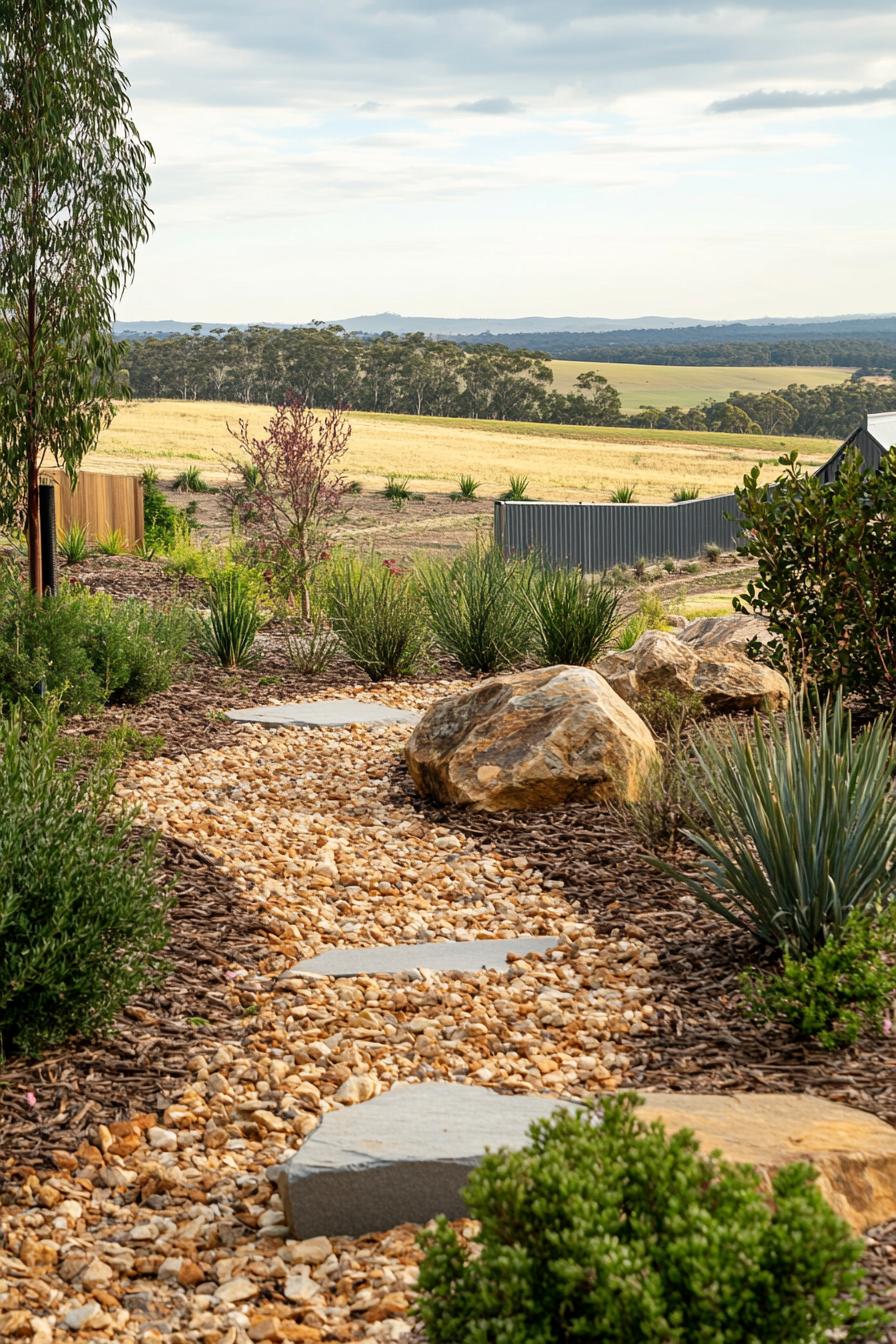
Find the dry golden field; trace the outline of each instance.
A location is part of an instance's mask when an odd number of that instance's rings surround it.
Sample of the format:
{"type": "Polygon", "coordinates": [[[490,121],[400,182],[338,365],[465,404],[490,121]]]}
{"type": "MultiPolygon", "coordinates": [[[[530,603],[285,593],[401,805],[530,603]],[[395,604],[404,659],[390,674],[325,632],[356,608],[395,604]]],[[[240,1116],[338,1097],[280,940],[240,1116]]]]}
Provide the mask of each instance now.
{"type": "MultiPolygon", "coordinates": [[[[606,499],[610,490],[621,484],[635,483],[638,500],[667,501],[675,488],[685,484],[698,484],[703,494],[728,492],[756,462],[763,462],[770,477],[779,452],[798,446],[807,463],[821,464],[836,446],[831,440],[543,425],[351,413],[352,437],[344,472],[367,487],[381,486],[389,472],[411,477],[411,486],[421,491],[449,492],[463,473],[472,474],[480,483],[483,499],[506,490],[510,474],[527,475],[531,497],[594,500],[606,499]]],[[[245,416],[253,432],[261,432],[270,408],[217,402],[135,401],[122,405],[85,467],[134,473],[145,466],[155,466],[164,479],[194,464],[212,481],[226,475],[225,457],[236,447],[226,428],[245,416]]]]}
{"type": "Polygon", "coordinates": [[[555,390],[564,393],[571,392],[577,375],[593,369],[603,375],[619,391],[623,410],[627,412],[637,411],[642,406],[665,407],[675,405],[687,409],[698,405],[707,399],[724,400],[731,392],[760,393],[785,387],[793,383],[814,387],[844,382],[851,375],[852,369],[818,366],[690,366],[602,363],[587,361],[551,360],[555,390]]]}

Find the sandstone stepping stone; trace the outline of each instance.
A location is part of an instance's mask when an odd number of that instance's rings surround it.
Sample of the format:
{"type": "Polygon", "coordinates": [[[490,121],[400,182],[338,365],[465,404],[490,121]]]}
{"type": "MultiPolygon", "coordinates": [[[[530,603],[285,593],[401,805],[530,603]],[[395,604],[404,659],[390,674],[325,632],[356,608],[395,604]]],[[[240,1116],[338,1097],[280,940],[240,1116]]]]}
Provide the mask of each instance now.
{"type": "MultiPolygon", "coordinates": [[[[549,1116],[558,1106],[575,1107],[576,1102],[545,1095],[505,1095],[483,1087],[446,1083],[400,1084],[372,1100],[327,1113],[299,1151],[276,1175],[288,1224],[297,1238],[381,1232],[404,1222],[423,1223],[441,1212],[452,1218],[466,1214],[460,1190],[487,1149],[524,1147],[532,1121],[549,1116]]],[[[702,1150],[756,1166],[765,1184],[786,1163],[809,1160],[818,1169],[820,1192],[857,1233],[896,1218],[896,1129],[866,1112],[808,1095],[733,1093],[720,1094],[648,1093],[639,1113],[644,1121],[661,1120],[669,1133],[685,1127],[693,1130],[702,1150]]]]}
{"type": "Polygon", "coordinates": [[[559,944],[556,937],[521,937],[509,939],[482,939],[463,941],[437,941],[422,943],[333,949],[300,962],[281,978],[295,978],[305,975],[342,977],[397,974],[414,970],[429,970],[439,972],[460,972],[487,969],[508,969],[508,955],[524,957],[533,953],[543,954],[559,944]]]}
{"type": "Polygon", "coordinates": [[[289,1226],[296,1237],[343,1235],[357,1236],[383,1231],[405,1222],[424,1223],[441,1212],[454,1219],[467,1214],[460,1191],[487,1149],[525,1147],[531,1122],[547,1117],[560,1105],[575,1106],[550,1095],[503,1095],[483,1087],[438,1083],[400,1084],[368,1102],[327,1113],[296,1155],[278,1171],[278,1186],[289,1226]]]}
{"type": "Polygon", "coordinates": [[[264,706],[227,711],[227,717],[235,722],[267,726],[342,727],[357,724],[389,724],[396,723],[417,724],[421,714],[380,704],[345,698],[330,700],[294,703],[272,706],[264,706]]]}

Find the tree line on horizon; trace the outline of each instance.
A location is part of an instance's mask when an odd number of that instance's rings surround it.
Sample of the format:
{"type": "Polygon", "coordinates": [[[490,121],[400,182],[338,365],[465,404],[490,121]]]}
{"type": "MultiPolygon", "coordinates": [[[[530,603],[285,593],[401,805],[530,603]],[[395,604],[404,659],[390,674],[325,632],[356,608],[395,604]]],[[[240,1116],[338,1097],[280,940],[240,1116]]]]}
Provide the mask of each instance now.
{"type": "Polygon", "coordinates": [[[126,346],[124,362],[132,396],[274,404],[296,394],[308,405],[349,407],[359,411],[542,423],[641,427],[736,433],[846,437],[867,412],[896,410],[896,383],[871,383],[858,380],[812,388],[799,384],[763,393],[732,392],[727,398],[693,407],[645,407],[625,415],[617,388],[594,369],[580,374],[571,392],[556,390],[547,354],[494,342],[465,347],[450,339],[429,338],[421,333],[361,338],[333,324],[291,328],[219,328],[204,336],[198,326],[190,333],[136,341],[126,346]]]}

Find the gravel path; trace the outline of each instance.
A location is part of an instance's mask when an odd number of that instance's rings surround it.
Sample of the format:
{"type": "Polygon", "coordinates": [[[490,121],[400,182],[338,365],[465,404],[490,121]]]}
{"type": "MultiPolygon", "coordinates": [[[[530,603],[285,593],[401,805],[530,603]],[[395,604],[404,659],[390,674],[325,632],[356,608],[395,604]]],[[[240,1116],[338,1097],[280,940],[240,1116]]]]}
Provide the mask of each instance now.
{"type": "MultiPolygon", "coordinates": [[[[584,1096],[626,1083],[654,1012],[650,980],[657,956],[641,939],[615,931],[601,934],[531,862],[420,812],[394,788],[395,767],[408,729],[398,726],[317,730],[234,728],[220,746],[177,758],[135,763],[120,789],[174,845],[215,875],[217,903],[231,901],[237,944],[208,959],[219,986],[208,1006],[206,966],[197,966],[194,1021],[216,1020],[173,1069],[164,1030],[158,1032],[161,1105],[117,1120],[89,1118],[87,1135],[74,1149],[59,1129],[51,1158],[12,1164],[6,1173],[0,1265],[0,1339],[141,1341],[145,1344],[244,1344],[251,1340],[400,1340],[414,1337],[408,1313],[416,1271],[415,1228],[400,1228],[382,1237],[298,1243],[287,1236],[269,1168],[293,1152],[323,1111],[362,1101],[400,1080],[439,1078],[584,1096]],[[560,936],[556,952],[515,962],[507,973],[279,981],[295,962],[330,947],[452,938],[509,937],[528,933],[560,936]]],[[[384,687],[368,696],[415,709],[450,688],[384,687]]],[[[189,976],[183,964],[171,1010],[182,1024],[189,976]]],[[[48,1077],[35,1088],[35,1110],[47,1105],[48,1077]]]]}

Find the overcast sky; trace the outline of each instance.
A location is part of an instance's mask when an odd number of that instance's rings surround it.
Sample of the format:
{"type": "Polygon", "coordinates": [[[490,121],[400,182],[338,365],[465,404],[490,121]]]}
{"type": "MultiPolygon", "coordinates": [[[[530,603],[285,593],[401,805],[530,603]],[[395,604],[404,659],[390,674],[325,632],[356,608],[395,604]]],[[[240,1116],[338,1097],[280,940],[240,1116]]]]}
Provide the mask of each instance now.
{"type": "Polygon", "coordinates": [[[353,0],[120,0],[113,31],[132,89],[138,125],[157,151],[151,197],[157,228],[119,313],[122,318],[286,322],[378,312],[475,316],[656,314],[725,317],[896,310],[896,6],[892,0],[776,0],[716,4],[701,0],[353,0]]]}

